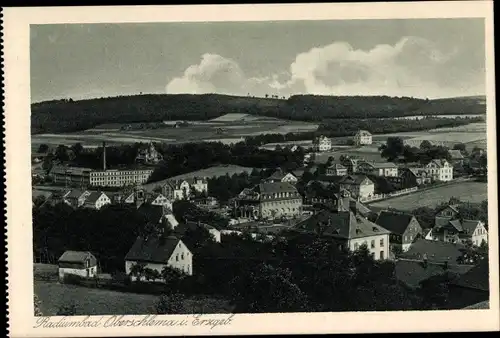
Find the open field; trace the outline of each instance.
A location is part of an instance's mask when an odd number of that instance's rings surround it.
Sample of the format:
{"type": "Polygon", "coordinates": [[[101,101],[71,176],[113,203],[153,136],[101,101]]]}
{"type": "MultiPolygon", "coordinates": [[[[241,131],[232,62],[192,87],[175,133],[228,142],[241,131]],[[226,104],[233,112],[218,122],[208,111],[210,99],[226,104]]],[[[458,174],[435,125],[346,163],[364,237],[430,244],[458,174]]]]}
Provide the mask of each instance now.
{"type": "Polygon", "coordinates": [[[252,172],[253,168],[251,168],[235,165],[222,165],[220,166],[214,166],[209,168],[203,169],[185,174],[172,177],[172,179],[183,179],[195,177],[205,177],[210,178],[215,176],[218,177],[223,176],[227,174],[230,176],[241,173],[246,172],[249,174],[252,172]]]}
{"type": "MultiPolygon", "coordinates": [[[[107,315],[118,314],[122,315],[141,314],[155,314],[155,305],[160,296],[153,295],[119,292],[101,289],[96,289],[79,286],[63,284],[56,282],[34,281],[34,290],[40,300],[42,313],[49,316],[55,315],[62,306],[74,304],[76,308],[76,315],[107,315]]],[[[213,298],[201,297],[192,297],[185,300],[184,305],[188,312],[197,313],[227,313],[231,311],[227,301],[213,298]]]]}
{"type": "Polygon", "coordinates": [[[484,200],[487,200],[487,183],[473,182],[465,182],[463,183],[458,183],[414,193],[369,204],[370,207],[381,208],[391,207],[400,210],[412,210],[421,207],[434,207],[443,202],[447,202],[452,197],[456,197],[465,202],[478,203],[484,200]]]}
{"type": "Polygon", "coordinates": [[[124,143],[147,142],[151,141],[171,143],[178,143],[202,141],[220,141],[226,143],[232,143],[240,141],[243,137],[264,134],[314,131],[318,128],[318,124],[296,121],[291,121],[265,117],[252,116],[244,114],[226,114],[217,119],[209,121],[197,121],[189,122],[189,125],[176,128],[165,124],[162,128],[120,130],[121,127],[130,124],[110,124],[100,125],[82,132],[59,134],[42,134],[32,135],[32,143],[35,147],[40,144],[57,145],[61,144],[70,145],[80,142],[84,145],[96,145],[105,141],[110,144],[124,143]]]}

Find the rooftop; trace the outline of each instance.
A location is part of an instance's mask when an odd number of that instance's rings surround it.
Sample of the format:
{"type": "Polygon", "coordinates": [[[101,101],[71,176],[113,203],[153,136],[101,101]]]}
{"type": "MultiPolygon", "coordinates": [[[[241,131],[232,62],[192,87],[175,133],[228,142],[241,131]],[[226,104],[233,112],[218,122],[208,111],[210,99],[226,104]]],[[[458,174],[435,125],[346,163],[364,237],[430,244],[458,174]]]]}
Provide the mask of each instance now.
{"type": "Polygon", "coordinates": [[[92,255],[90,252],[86,251],[65,251],[61,256],[58,261],[61,262],[83,262],[92,255]]]}
{"type": "Polygon", "coordinates": [[[145,238],[143,237],[138,237],[133,245],[125,257],[125,261],[133,261],[157,263],[167,263],[180,240],[174,236],[162,237],[164,238],[154,237],[145,238]]]}
{"type": "Polygon", "coordinates": [[[409,224],[415,216],[405,213],[389,211],[382,211],[379,215],[375,223],[390,231],[390,232],[395,234],[402,235],[406,230],[409,224]]]}
{"type": "MultiPolygon", "coordinates": [[[[420,282],[433,276],[443,274],[445,271],[441,264],[429,263],[425,268],[421,261],[398,259],[395,264],[395,270],[396,278],[412,288],[418,287],[420,282]]],[[[450,264],[447,271],[457,274],[463,274],[470,270],[473,266],[467,265],[450,264]]]]}
{"type": "Polygon", "coordinates": [[[461,249],[465,249],[463,245],[459,244],[437,241],[418,239],[410,246],[410,248],[407,252],[403,252],[400,256],[401,258],[423,260],[426,255],[429,262],[437,262],[441,263],[447,261],[451,264],[456,263],[458,258],[462,256],[462,252],[461,249]]]}
{"type": "Polygon", "coordinates": [[[386,234],[390,234],[387,230],[359,215],[355,215],[352,211],[345,211],[335,212],[328,210],[322,210],[296,225],[295,229],[301,231],[316,232],[319,227],[324,227],[323,235],[346,239],[360,238],[377,235],[386,234]]]}
{"type": "Polygon", "coordinates": [[[489,264],[487,259],[483,259],[475,266],[466,273],[452,283],[453,285],[461,287],[471,288],[483,291],[489,291],[489,264]]]}

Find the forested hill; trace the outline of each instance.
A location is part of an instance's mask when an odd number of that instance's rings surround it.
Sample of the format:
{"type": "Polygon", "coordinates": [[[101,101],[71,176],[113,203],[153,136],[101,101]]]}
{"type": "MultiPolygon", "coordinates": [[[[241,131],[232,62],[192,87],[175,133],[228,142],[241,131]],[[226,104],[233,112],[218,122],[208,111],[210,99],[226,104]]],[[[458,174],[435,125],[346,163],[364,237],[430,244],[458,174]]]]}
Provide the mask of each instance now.
{"type": "Polygon", "coordinates": [[[243,97],[213,94],[196,95],[182,94],[175,95],[163,94],[151,94],[147,95],[125,96],[74,101],[70,99],[41,102],[32,104],[31,111],[31,134],[66,132],[85,130],[100,124],[114,122],[130,123],[135,122],[153,122],[167,120],[207,120],[229,113],[241,113],[306,121],[320,121],[324,119],[345,118],[397,117],[404,116],[442,114],[479,114],[487,112],[483,98],[459,98],[432,100],[378,96],[328,96],[296,95],[287,99],[243,97]]]}

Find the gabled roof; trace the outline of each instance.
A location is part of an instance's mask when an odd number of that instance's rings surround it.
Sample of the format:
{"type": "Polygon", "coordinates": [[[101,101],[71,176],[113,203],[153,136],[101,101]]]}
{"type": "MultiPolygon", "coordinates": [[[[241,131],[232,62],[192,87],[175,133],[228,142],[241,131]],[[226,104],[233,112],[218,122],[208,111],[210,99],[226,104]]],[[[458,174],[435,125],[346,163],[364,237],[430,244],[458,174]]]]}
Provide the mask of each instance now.
{"type": "MultiPolygon", "coordinates": [[[[445,271],[441,264],[429,264],[425,268],[420,261],[399,259],[395,262],[395,275],[398,280],[413,288],[418,287],[420,282],[434,276],[443,274],[445,271]]],[[[463,274],[470,270],[473,266],[467,265],[449,264],[448,271],[457,274],[463,274]]]]}
{"type": "Polygon", "coordinates": [[[297,190],[295,186],[287,182],[263,182],[265,183],[261,183],[254,188],[257,192],[267,194],[272,193],[293,192],[297,192],[297,190]]]}
{"type": "Polygon", "coordinates": [[[471,288],[483,291],[489,291],[489,264],[487,259],[483,259],[475,266],[466,273],[453,282],[452,283],[453,285],[462,287],[471,288]]]}
{"type": "Polygon", "coordinates": [[[82,175],[86,173],[89,173],[94,170],[90,168],[75,167],[63,166],[53,166],[51,170],[50,169],[50,174],[66,174],[66,173],[74,175],[82,175]]]}
{"type": "Polygon", "coordinates": [[[369,131],[365,130],[358,130],[358,133],[357,131],[356,135],[365,136],[372,136],[372,135],[369,131]]]}
{"type": "Polygon", "coordinates": [[[125,257],[125,261],[133,261],[157,263],[163,264],[168,262],[180,240],[174,236],[169,236],[165,238],[153,237],[146,238],[142,237],[138,237],[133,245],[125,257]]]}
{"type": "Polygon", "coordinates": [[[414,216],[410,214],[397,212],[387,211],[382,211],[379,215],[375,223],[390,231],[392,233],[400,235],[404,234],[409,224],[413,220],[414,216]]]}
{"type": "Polygon", "coordinates": [[[88,196],[85,201],[85,203],[90,204],[88,203],[95,204],[99,198],[103,195],[106,195],[102,192],[100,192],[92,191],[88,196]]]}
{"type": "Polygon", "coordinates": [[[352,184],[356,185],[360,185],[361,184],[366,180],[370,181],[373,185],[373,182],[366,177],[368,176],[362,175],[347,175],[349,176],[344,176],[339,182],[339,183],[344,184],[348,184],[352,185],[352,184]]]}
{"type": "Polygon", "coordinates": [[[463,231],[463,230],[460,220],[457,219],[449,221],[449,225],[450,224],[459,232],[463,231]]]}
{"type": "Polygon", "coordinates": [[[65,251],[60,257],[58,261],[61,262],[85,262],[86,259],[93,256],[90,252],[86,251],[65,251]]]}
{"type": "Polygon", "coordinates": [[[76,199],[80,198],[83,194],[87,192],[87,191],[79,189],[72,189],[69,193],[64,196],[65,198],[69,199],[73,198],[76,199]]]}
{"type": "Polygon", "coordinates": [[[335,163],[331,164],[328,168],[329,169],[342,170],[347,168],[343,165],[339,163],[335,163]]]}
{"type": "Polygon", "coordinates": [[[278,181],[282,179],[285,176],[281,169],[279,169],[275,171],[268,179],[273,180],[278,180],[278,181]]]}
{"type": "Polygon", "coordinates": [[[466,246],[459,244],[421,239],[417,239],[410,247],[407,252],[403,252],[400,256],[404,258],[422,260],[426,256],[429,262],[441,262],[447,261],[450,263],[456,263],[458,258],[462,256],[462,250],[466,246]]]}
{"type": "Polygon", "coordinates": [[[359,215],[355,215],[352,211],[347,211],[333,212],[329,210],[323,210],[296,225],[295,229],[300,231],[315,232],[320,224],[324,229],[323,235],[328,236],[345,239],[361,238],[371,236],[385,234],[390,234],[387,230],[359,215]]]}
{"type": "Polygon", "coordinates": [[[442,167],[447,163],[449,163],[445,160],[447,159],[434,159],[430,161],[427,165],[430,165],[431,163],[435,164],[439,167],[441,168],[442,167]]]}
{"type": "Polygon", "coordinates": [[[364,161],[360,163],[357,165],[361,165],[366,164],[373,167],[373,168],[378,169],[397,168],[397,166],[392,162],[370,162],[364,161]]]}

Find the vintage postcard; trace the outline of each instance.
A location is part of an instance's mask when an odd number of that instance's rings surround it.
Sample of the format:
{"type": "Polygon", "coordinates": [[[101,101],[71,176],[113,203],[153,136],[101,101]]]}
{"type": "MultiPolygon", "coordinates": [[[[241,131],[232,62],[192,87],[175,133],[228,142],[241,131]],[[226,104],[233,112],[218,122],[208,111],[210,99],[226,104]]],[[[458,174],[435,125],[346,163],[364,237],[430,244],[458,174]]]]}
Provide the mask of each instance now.
{"type": "Polygon", "coordinates": [[[480,331],[499,330],[498,233],[493,4],[487,1],[442,2],[172,6],[4,8],[3,35],[4,105],[7,224],[8,318],[11,337],[58,337],[121,336],[480,331]]]}

